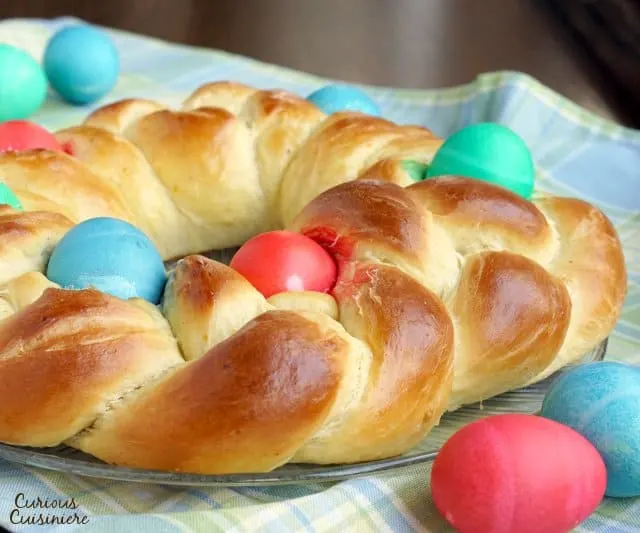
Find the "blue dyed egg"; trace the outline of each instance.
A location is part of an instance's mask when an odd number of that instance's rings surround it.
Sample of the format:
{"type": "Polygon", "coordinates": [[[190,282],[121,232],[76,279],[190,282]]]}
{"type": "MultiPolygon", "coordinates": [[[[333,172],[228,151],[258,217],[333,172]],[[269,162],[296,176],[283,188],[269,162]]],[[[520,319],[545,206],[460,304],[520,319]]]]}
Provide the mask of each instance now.
{"type": "Polygon", "coordinates": [[[355,111],[367,114],[373,116],[380,116],[380,111],[377,105],[365,92],[358,88],[353,86],[336,84],[326,86],[314,92],[306,99],[319,107],[324,113],[329,114],[341,111],[355,111]]]}
{"type": "Polygon", "coordinates": [[[92,287],[101,291],[123,299],[136,297],[143,298],[154,304],[158,303],[162,296],[166,280],[166,274],[162,258],[152,241],[140,230],[128,223],[118,219],[104,217],[87,220],[79,224],[66,233],[54,250],[50,258],[47,269],[47,278],[67,289],[83,289],[92,287]]]}
{"type": "Polygon", "coordinates": [[[625,497],[640,496],[640,370],[636,367],[616,362],[598,362],[578,366],[559,376],[553,383],[548,391],[542,406],[541,415],[570,427],[580,433],[596,447],[603,458],[607,468],[607,497],[625,497]]]}
{"type": "Polygon", "coordinates": [[[115,46],[111,39],[103,32],[90,26],[80,25],[64,28],[56,33],[47,44],[43,60],[45,71],[50,84],[61,97],[69,103],[81,105],[94,102],[109,92],[116,84],[119,72],[119,57],[115,46]]]}

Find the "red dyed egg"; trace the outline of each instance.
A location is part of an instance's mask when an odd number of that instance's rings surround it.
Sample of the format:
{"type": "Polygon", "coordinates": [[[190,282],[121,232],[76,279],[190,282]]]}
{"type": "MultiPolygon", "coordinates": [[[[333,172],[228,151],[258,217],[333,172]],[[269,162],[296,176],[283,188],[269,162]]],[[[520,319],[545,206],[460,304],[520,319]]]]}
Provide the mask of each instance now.
{"type": "Polygon", "coordinates": [[[36,149],[46,149],[58,151],[62,151],[62,148],[53,135],[42,127],[32,122],[19,120],[5,122],[0,124],[0,152],[5,151],[24,151],[36,149]]]}
{"type": "Polygon", "coordinates": [[[328,292],[335,284],[337,267],[333,259],[324,248],[311,239],[295,232],[285,231],[272,231],[255,236],[244,244],[233,257],[230,266],[242,275],[266,297],[286,291],[307,291],[328,292]]]}
{"type": "Polygon", "coordinates": [[[604,495],[606,484],[606,470],[603,460],[595,448],[582,436],[570,428],[547,419],[533,415],[507,414],[489,417],[465,426],[450,438],[440,451],[434,463],[431,478],[433,500],[440,513],[461,533],[566,533],[588,517],[598,506],[604,495]]]}

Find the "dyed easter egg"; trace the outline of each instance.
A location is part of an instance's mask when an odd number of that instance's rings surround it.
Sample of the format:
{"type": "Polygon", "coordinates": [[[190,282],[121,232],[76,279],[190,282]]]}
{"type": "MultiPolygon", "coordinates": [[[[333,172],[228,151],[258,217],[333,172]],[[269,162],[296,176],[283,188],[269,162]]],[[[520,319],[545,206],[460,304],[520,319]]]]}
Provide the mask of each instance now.
{"type": "Polygon", "coordinates": [[[7,151],[23,151],[35,149],[46,149],[58,151],[62,151],[61,147],[53,135],[44,128],[32,122],[19,120],[5,122],[0,124],[0,152],[7,151]]]}
{"type": "Polygon", "coordinates": [[[38,110],[46,99],[47,91],[47,82],[44,71],[36,60],[25,51],[6,44],[0,44],[0,122],[10,120],[27,118],[38,110]]]}
{"type": "Polygon", "coordinates": [[[426,178],[428,167],[428,165],[414,160],[404,160],[402,163],[402,168],[413,181],[420,181],[426,178]]]}
{"type": "Polygon", "coordinates": [[[347,85],[337,84],[329,85],[317,90],[308,96],[307,100],[311,102],[321,109],[324,113],[329,114],[341,111],[355,111],[374,116],[380,116],[380,111],[376,103],[363,91],[359,88],[347,85]]]}
{"type": "Polygon", "coordinates": [[[640,370],[636,367],[616,362],[597,362],[577,366],[563,373],[553,382],[546,395],[541,411],[543,416],[569,426],[585,437],[597,448],[606,463],[608,478],[606,494],[611,497],[623,497],[640,496],[640,370]]]}
{"type": "Polygon", "coordinates": [[[120,298],[125,299],[136,297],[143,298],[154,304],[158,303],[162,296],[166,280],[166,275],[162,258],[151,240],[141,231],[127,222],[113,218],[102,217],[87,220],[79,224],[66,233],[54,250],[49,261],[46,274],[49,279],[67,289],[83,289],[91,287],[120,298]]]}
{"type": "Polygon", "coordinates": [[[20,201],[12,190],[4,183],[0,183],[0,205],[8,205],[13,208],[22,211],[23,207],[20,201]]]}
{"type": "Polygon", "coordinates": [[[596,509],[603,497],[606,484],[606,472],[604,463],[597,451],[586,439],[571,429],[551,420],[534,415],[506,414],[488,417],[467,425],[454,434],[441,449],[433,464],[431,479],[433,501],[444,518],[460,533],[566,533],[583,521],[596,509]]]}
{"type": "Polygon", "coordinates": [[[294,232],[286,231],[273,231],[257,235],[245,243],[236,253],[230,262],[230,266],[245,277],[251,284],[267,298],[275,294],[290,291],[305,291],[328,292],[336,282],[337,268],[333,259],[325,249],[308,237],[294,232]]]}
{"type": "Polygon", "coordinates": [[[47,78],[54,89],[67,102],[80,105],[94,102],[112,90],[118,79],[120,65],[118,53],[114,44],[107,34],[95,28],[85,25],[64,27],[51,38],[45,50],[43,62],[47,78]]]}
{"type": "Polygon", "coordinates": [[[535,171],[531,153],[523,140],[511,128],[495,123],[479,123],[465,127],[446,139],[435,155],[427,171],[427,177],[454,175],[480,179],[510,190],[527,199],[531,197],[534,187],[535,171]]]}

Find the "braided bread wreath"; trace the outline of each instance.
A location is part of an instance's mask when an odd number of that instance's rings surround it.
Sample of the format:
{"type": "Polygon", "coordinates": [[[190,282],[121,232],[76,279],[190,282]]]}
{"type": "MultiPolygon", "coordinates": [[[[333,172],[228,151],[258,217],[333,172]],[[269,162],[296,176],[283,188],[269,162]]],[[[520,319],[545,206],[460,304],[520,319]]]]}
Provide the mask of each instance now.
{"type": "Polygon", "coordinates": [[[200,87],[177,112],[145,99],[120,101],[97,110],[82,125],[55,133],[71,155],[45,150],[0,155],[0,177],[21,199],[26,211],[0,208],[0,413],[0,442],[44,448],[64,443],[116,465],[207,474],[269,471],[287,462],[329,464],[378,459],[403,453],[422,440],[445,412],[542,379],[579,358],[607,336],[617,320],[627,285],[621,245],[609,220],[597,208],[577,199],[546,197],[533,203],[489,183],[453,176],[414,182],[402,161],[429,162],[442,141],[427,130],[354,113],[324,114],[312,104],[287,92],[257,90],[236,83],[220,82],[200,87]],[[164,259],[181,258],[169,274],[163,301],[157,307],[141,299],[122,300],[93,289],[65,291],[43,276],[51,249],[75,223],[98,216],[117,217],[137,225],[154,241],[164,259]],[[245,278],[227,266],[197,254],[240,245],[252,236],[278,227],[311,236],[334,256],[340,273],[331,293],[287,292],[265,299],[245,278]]]}

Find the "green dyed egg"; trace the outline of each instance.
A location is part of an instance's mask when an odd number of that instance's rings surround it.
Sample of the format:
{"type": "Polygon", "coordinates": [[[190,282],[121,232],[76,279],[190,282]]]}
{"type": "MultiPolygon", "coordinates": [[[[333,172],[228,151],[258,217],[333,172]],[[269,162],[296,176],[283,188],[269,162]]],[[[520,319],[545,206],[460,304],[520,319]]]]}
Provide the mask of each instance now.
{"type": "Polygon", "coordinates": [[[20,201],[15,194],[6,184],[0,183],[0,205],[7,204],[15,209],[22,210],[23,207],[20,201]]]}
{"type": "Polygon", "coordinates": [[[42,106],[47,94],[47,80],[42,68],[35,59],[30,56],[27,52],[6,44],[0,44],[0,122],[26,118],[33,114],[42,106]]]}
{"type": "Polygon", "coordinates": [[[428,165],[414,160],[406,160],[402,162],[402,168],[412,180],[416,181],[420,181],[425,179],[428,165]]]}
{"type": "Polygon", "coordinates": [[[494,123],[479,123],[461,129],[446,140],[435,155],[433,160],[427,171],[427,177],[454,175],[477,178],[506,188],[527,199],[531,197],[534,188],[535,172],[531,153],[521,137],[507,127],[494,123]]]}

